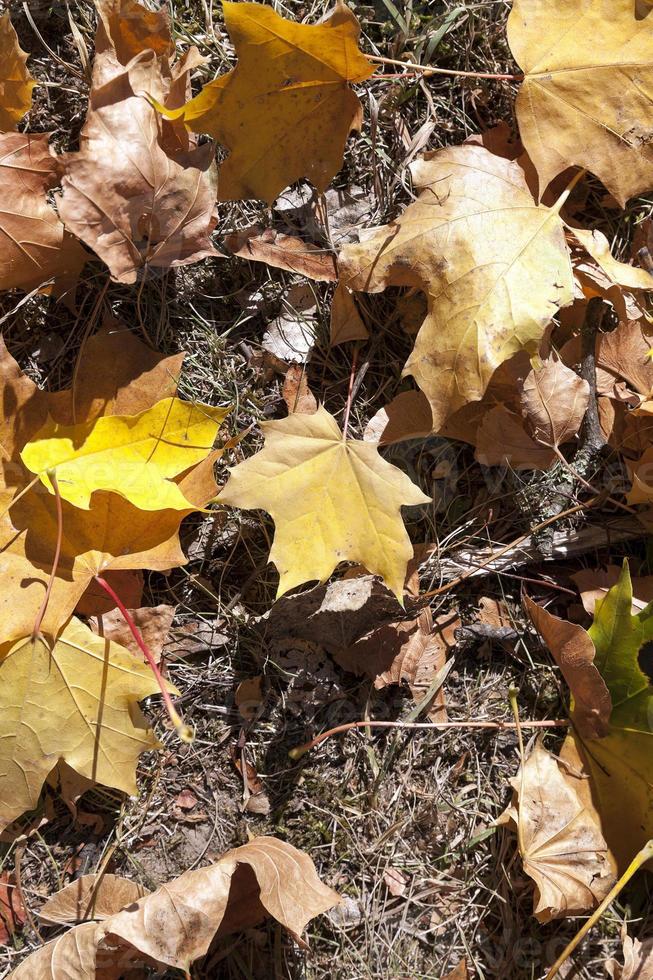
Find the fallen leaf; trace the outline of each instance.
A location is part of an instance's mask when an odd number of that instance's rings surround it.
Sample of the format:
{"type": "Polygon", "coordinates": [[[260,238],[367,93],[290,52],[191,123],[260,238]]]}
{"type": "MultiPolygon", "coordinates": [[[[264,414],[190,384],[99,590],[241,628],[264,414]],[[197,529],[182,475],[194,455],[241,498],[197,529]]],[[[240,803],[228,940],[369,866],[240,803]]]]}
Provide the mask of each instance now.
{"type": "Polygon", "coordinates": [[[91,919],[104,920],[149,893],[139,882],[108,873],[101,876],[94,874],[84,875],[58,891],[46,901],[39,911],[39,918],[49,924],[74,924],[91,919]]]}
{"type": "Polygon", "coordinates": [[[615,959],[611,958],[605,962],[606,971],[613,980],[653,980],[653,939],[646,939],[642,942],[625,934],[623,940],[623,955],[624,961],[623,966],[615,959]]]}
{"type": "Polygon", "coordinates": [[[572,715],[576,727],[584,737],[597,738],[607,735],[612,704],[607,686],[595,663],[596,651],[590,635],[579,625],[556,617],[525,595],[524,604],[534,626],[540,634],[561,670],[573,696],[572,715]]]}
{"type": "MultiPolygon", "coordinates": [[[[166,269],[218,254],[212,246],[209,237],[217,222],[214,208],[218,177],[211,145],[168,147],[157,110],[139,93],[140,87],[164,97],[171,84],[167,56],[157,56],[155,49],[142,50],[126,65],[121,64],[112,45],[110,24],[123,17],[125,26],[131,22],[123,7],[132,15],[136,33],[119,27],[121,40],[136,47],[151,40],[144,7],[134,3],[105,3],[98,31],[102,49],[96,57],[87,115],[80,139],[80,151],[63,155],[62,193],[56,200],[63,223],[106,262],[115,280],[131,284],[148,270],[166,269]]],[[[186,73],[193,65],[192,61],[183,66],[186,73]]],[[[183,73],[176,83],[185,84],[183,73]]]]}
{"type": "Polygon", "coordinates": [[[137,792],[135,769],[139,754],[158,745],[138,705],[138,701],[160,690],[150,669],[116,644],[101,640],[80,622],[72,619],[55,642],[19,640],[0,661],[0,784],[0,828],[4,828],[23,813],[35,807],[45,779],[60,759],[84,777],[133,795],[137,792]]]}
{"type": "Polygon", "coordinates": [[[412,376],[431,403],[436,431],[458,408],[482,398],[497,367],[520,350],[536,353],[555,312],[573,300],[573,278],[562,222],[556,209],[535,205],[519,163],[493,156],[481,146],[467,145],[434,151],[410,166],[419,196],[394,223],[377,229],[363,244],[346,246],[338,260],[343,281],[352,289],[376,292],[390,286],[417,286],[428,295],[428,312],[403,372],[412,376]]]}
{"type": "Polygon", "coordinates": [[[192,810],[197,805],[198,801],[197,797],[187,788],[179,793],[175,799],[175,806],[182,810],[192,810]]]}
{"type": "Polygon", "coordinates": [[[20,48],[17,35],[7,11],[0,16],[0,84],[2,96],[0,103],[0,132],[5,133],[15,129],[32,104],[32,91],[36,83],[26,66],[28,54],[20,48]]]}
{"type": "Polygon", "coordinates": [[[96,941],[97,923],[90,922],[79,925],[36,950],[20,963],[10,975],[10,980],[120,980],[124,973],[124,966],[116,964],[112,967],[104,961],[110,957],[106,956],[101,959],[96,954],[96,941]]]}
{"type": "Polygon", "coordinates": [[[391,867],[387,867],[384,871],[383,876],[383,880],[391,895],[398,897],[402,896],[406,890],[406,885],[409,879],[403,872],[398,869],[391,867]]]}
{"type": "MultiPolygon", "coordinates": [[[[163,571],[187,563],[179,539],[179,526],[184,517],[205,505],[217,492],[213,471],[213,457],[209,457],[179,480],[180,491],[191,502],[185,511],[141,511],[116,494],[101,492],[95,495],[92,510],[86,511],[62,501],[64,533],[61,556],[41,631],[53,637],[69,617],[91,580],[109,570],[149,569],[163,571]]],[[[29,481],[21,467],[15,484],[0,494],[0,571],[2,587],[0,591],[0,644],[31,634],[50,575],[57,537],[56,499],[39,484],[17,501],[11,501],[17,489],[24,489],[29,481]]]]}
{"type": "Polygon", "coordinates": [[[570,233],[576,239],[599,266],[612,284],[631,290],[643,290],[648,291],[653,288],[653,276],[646,270],[615,259],[612,255],[609,242],[605,235],[598,230],[588,230],[569,226],[570,233]]]}
{"type": "Polygon", "coordinates": [[[616,878],[606,843],[594,815],[581,801],[576,785],[578,781],[538,741],[517,775],[510,780],[514,790],[512,803],[498,821],[518,830],[520,852],[524,863],[524,871],[536,882],[533,913],[540,922],[585,913],[595,908],[608,893],[616,878]]]}
{"type": "Polygon", "coordinates": [[[269,324],[262,341],[261,346],[280,361],[286,363],[307,363],[315,343],[318,326],[316,318],[317,303],[314,291],[309,284],[296,283],[283,293],[281,314],[269,324]]]}
{"type": "MultiPolygon", "coordinates": [[[[0,290],[19,288],[27,292],[37,289],[59,295],[72,289],[87,258],[87,254],[73,235],[66,232],[62,222],[48,200],[48,191],[59,182],[59,162],[48,145],[49,133],[36,135],[7,132],[0,134],[0,177],[3,189],[3,198],[0,210],[0,290]]],[[[8,15],[0,18],[0,26],[8,15]]]]}
{"type": "Polygon", "coordinates": [[[361,317],[352,292],[344,283],[338,283],[332,299],[330,319],[330,345],[334,346],[347,342],[359,340],[365,340],[369,339],[369,333],[361,317]]]}
{"type": "Polygon", "coordinates": [[[242,718],[250,722],[259,712],[264,699],[262,689],[263,677],[260,675],[240,682],[235,693],[235,702],[242,718]]]}
{"type": "Polygon", "coordinates": [[[224,855],[213,865],[187,872],[101,924],[96,939],[127,947],[139,954],[151,957],[156,963],[188,971],[192,963],[206,953],[215,934],[222,936],[253,926],[270,914],[298,941],[309,920],[337,904],[339,896],[321,882],[310,857],[290,845],[270,837],[258,837],[224,855]]]}
{"type": "Polygon", "coordinates": [[[318,405],[317,400],[309,388],[306,370],[302,365],[292,364],[287,370],[283,384],[282,392],[289,414],[297,413],[302,414],[313,414],[317,411],[318,405]]]}
{"type": "Polygon", "coordinates": [[[552,450],[535,441],[526,430],[522,417],[502,404],[498,404],[483,413],[480,423],[471,435],[477,448],[475,457],[483,466],[507,465],[516,470],[527,469],[546,470],[552,465],[556,457],[552,450]]]}
{"type": "Polygon", "coordinates": [[[421,391],[411,390],[402,392],[373,416],[366,427],[363,438],[367,441],[385,445],[416,438],[421,438],[430,434],[432,430],[432,414],[430,405],[426,397],[421,391]]]}
{"type": "MultiPolygon", "coordinates": [[[[422,702],[435,678],[447,661],[447,654],[452,652],[456,644],[455,631],[461,624],[457,614],[445,614],[432,621],[430,615],[424,613],[415,619],[389,623],[372,630],[347,648],[332,652],[332,656],[342,668],[358,675],[373,678],[375,689],[380,690],[387,686],[407,683],[416,702],[422,702]]],[[[439,689],[428,712],[429,719],[433,721],[446,721],[446,711],[443,691],[439,689]]]]}
{"type": "Polygon", "coordinates": [[[620,578],[597,607],[594,620],[588,634],[596,649],[595,664],[607,686],[613,705],[609,721],[609,732],[604,738],[589,738],[575,728],[573,738],[591,778],[593,800],[600,817],[603,832],[622,872],[638,851],[653,835],[653,773],[651,769],[651,734],[650,719],[653,708],[653,689],[648,673],[650,666],[649,652],[653,641],[653,610],[650,606],[632,615],[632,586],[626,562],[620,578]]]}
{"type": "Polygon", "coordinates": [[[304,592],[282,597],[258,621],[267,643],[288,638],[309,641],[319,640],[320,646],[332,653],[347,647],[381,623],[396,621],[396,605],[394,597],[370,574],[354,578],[345,578],[321,585],[304,592]]]}
{"type": "MultiPolygon", "coordinates": [[[[245,760],[245,782],[246,788],[243,795],[244,803],[243,811],[264,815],[270,812],[271,806],[262,782],[255,768],[249,761],[245,760]]],[[[243,773],[243,763],[237,749],[232,746],[231,751],[231,758],[235,767],[242,777],[243,773]]]]}
{"type": "Polygon", "coordinates": [[[297,24],[282,17],[263,4],[224,2],[223,9],[226,27],[239,59],[236,69],[210,83],[180,111],[166,113],[170,117],[183,116],[187,126],[195,132],[208,133],[231,152],[220,168],[219,200],[259,198],[271,204],[283,189],[304,176],[323,192],[341,165],[345,142],[351,130],[359,128],[363,110],[349,83],[365,81],[375,69],[358,49],[359,25],[353,13],[340,2],[330,16],[318,25],[297,24]]]}
{"type": "MultiPolygon", "coordinates": [[[[595,613],[598,601],[604,598],[609,590],[618,583],[622,570],[619,566],[610,564],[605,570],[593,569],[582,569],[570,576],[579,590],[584,609],[591,615],[595,613]]],[[[653,576],[632,576],[633,599],[632,604],[632,614],[635,615],[646,607],[653,599],[653,576]]]]}
{"type": "Polygon", "coordinates": [[[521,139],[538,172],[541,194],[554,177],[575,163],[597,175],[623,208],[627,199],[653,187],[652,167],[653,153],[650,140],[653,46],[649,19],[636,20],[633,0],[596,0],[579,6],[564,0],[543,4],[538,0],[515,0],[508,21],[508,43],[525,77],[517,98],[516,109],[521,139]]]}
{"type": "Polygon", "coordinates": [[[466,958],[463,958],[458,964],[453,971],[441,979],[443,980],[469,980],[469,975],[466,958]]]}
{"type": "Polygon", "coordinates": [[[321,405],[314,415],[291,415],[282,420],[263,423],[265,446],[260,452],[231,470],[229,480],[219,497],[220,502],[247,509],[262,508],[272,515],[276,528],[270,559],[277,567],[280,577],[277,597],[308,580],[325,581],[341,561],[360,561],[371,573],[380,575],[386,585],[402,603],[406,566],[413,550],[400,515],[400,506],[425,504],[430,500],[398,469],[380,457],[374,445],[360,441],[344,439],[333,417],[321,405]]]}
{"type": "Polygon", "coordinates": [[[504,600],[497,600],[486,596],[480,598],[478,604],[478,611],[477,622],[499,629],[508,628],[512,628],[514,620],[506,603],[504,600]]]}
{"type": "Polygon", "coordinates": [[[22,900],[20,891],[17,886],[15,874],[3,870],[0,874],[0,945],[5,946],[16,931],[22,927],[26,920],[26,911],[22,900]]]}
{"type": "MultiPolygon", "coordinates": [[[[105,571],[102,576],[118,595],[127,609],[135,609],[140,608],[143,595],[144,583],[144,576],[142,571],[135,569],[133,570],[105,571]]],[[[84,617],[101,617],[118,608],[113,599],[97,582],[91,581],[76,605],[75,611],[84,617]]]]}
{"type": "Polygon", "coordinates": [[[336,281],[338,277],[336,258],[333,252],[304,241],[300,238],[256,226],[245,230],[227,235],[224,240],[225,247],[233,254],[250,261],[261,262],[272,267],[296,273],[315,281],[336,281]]]}
{"type": "Polygon", "coordinates": [[[87,340],[80,351],[75,368],[73,386],[60,392],[48,393],[47,401],[50,414],[56,422],[72,425],[79,421],[89,422],[102,416],[117,415],[136,415],[151,407],[162,399],[175,396],[185,354],[181,353],[165,357],[147,346],[125,325],[109,317],[98,332],[87,340]]]}
{"type": "Polygon", "coordinates": [[[96,58],[110,52],[121,65],[126,65],[137,55],[146,50],[153,50],[157,56],[172,58],[175,51],[175,46],[170,33],[170,19],[168,10],[163,6],[158,10],[150,10],[136,0],[95,0],[99,21],[95,42],[96,58]]]}
{"type": "Polygon", "coordinates": [[[119,494],[138,508],[146,511],[171,510],[189,510],[190,502],[172,478],[200,462],[210,453],[219,428],[229,410],[180,400],[174,397],[165,399],[135,416],[102,416],[94,421],[67,426],[50,421],[26,444],[20,455],[27,469],[38,476],[49,492],[54,493],[50,472],[56,472],[61,498],[80,508],[89,510],[93,493],[101,489],[119,494]]]}
{"type": "Polygon", "coordinates": [[[590,396],[589,384],[566,366],[556,357],[552,356],[530,372],[524,382],[521,398],[522,410],[531,434],[536,442],[555,449],[574,438],[578,432],[585,416],[590,396]]]}
{"type": "MultiPolygon", "coordinates": [[[[177,607],[166,604],[160,604],[156,606],[128,609],[134,623],[155,661],[159,663],[177,607]]],[[[90,619],[89,626],[98,636],[116,643],[142,660],[144,658],[123,615],[118,608],[113,609],[90,619]]],[[[123,596],[119,593],[120,597],[124,601],[123,596]]]]}

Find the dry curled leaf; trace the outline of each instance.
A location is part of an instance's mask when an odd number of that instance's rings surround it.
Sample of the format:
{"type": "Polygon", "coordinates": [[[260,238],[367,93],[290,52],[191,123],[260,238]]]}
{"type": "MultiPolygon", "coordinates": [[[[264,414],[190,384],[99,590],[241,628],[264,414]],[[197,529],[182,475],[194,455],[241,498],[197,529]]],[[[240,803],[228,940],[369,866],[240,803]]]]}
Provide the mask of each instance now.
{"type": "MultiPolygon", "coordinates": [[[[604,598],[611,587],[617,584],[622,570],[619,566],[610,564],[604,569],[581,569],[570,576],[579,590],[584,609],[591,615],[595,613],[598,601],[604,598]]],[[[644,609],[653,599],[653,576],[632,576],[633,596],[632,609],[633,615],[644,609]]]]}
{"type": "Polygon", "coordinates": [[[321,405],[314,415],[291,415],[281,420],[264,423],[265,443],[263,450],[231,470],[229,480],[219,497],[220,502],[247,509],[264,508],[275,520],[275,536],[270,555],[280,574],[277,598],[298,585],[311,580],[325,581],[341,561],[360,561],[371,573],[380,575],[401,602],[407,563],[412,554],[412,548],[400,515],[401,506],[427,503],[430,499],[400,470],[380,457],[375,446],[361,441],[344,439],[333,417],[321,405]]]}
{"type": "Polygon", "coordinates": [[[250,261],[261,262],[276,268],[299,274],[315,281],[337,281],[338,275],[335,255],[329,251],[307,242],[295,236],[257,226],[225,236],[224,246],[233,254],[250,261]]]}
{"type": "Polygon", "coordinates": [[[634,0],[593,0],[580,4],[562,0],[516,0],[508,20],[508,40],[514,56],[525,76],[515,104],[521,139],[538,172],[541,194],[554,177],[575,163],[596,174],[623,207],[627,199],[653,187],[653,149],[651,145],[653,82],[653,41],[649,19],[636,19],[634,0]]]}
{"type": "Polygon", "coordinates": [[[605,965],[607,971],[612,980],[653,980],[653,939],[647,939],[642,942],[625,934],[623,940],[623,966],[614,958],[609,959],[605,965]]]}
{"type": "Polygon", "coordinates": [[[191,130],[210,134],[231,151],[220,169],[219,200],[259,198],[271,203],[285,187],[305,176],[322,192],[340,168],[345,142],[351,130],[359,128],[362,115],[360,103],[349,84],[367,79],[374,68],[358,49],[360,28],[354,14],[340,1],[329,17],[318,25],[296,24],[262,4],[223,2],[225,25],[239,57],[236,69],[206,85],[181,111],[167,114],[172,117],[182,116],[191,130]]]}
{"type": "Polygon", "coordinates": [[[512,804],[498,821],[518,829],[519,844],[525,872],[535,881],[534,914],[540,922],[591,911],[607,894],[616,878],[608,849],[593,812],[586,807],[577,788],[578,779],[570,774],[538,741],[517,775],[511,781],[514,791],[512,804]]]}
{"type": "Polygon", "coordinates": [[[519,163],[491,155],[484,147],[468,145],[435,151],[410,166],[419,196],[394,223],[378,228],[363,244],[346,246],[339,259],[342,280],[351,288],[375,293],[391,285],[420,287],[428,296],[428,311],[403,372],[412,375],[430,402],[436,431],[458,408],[482,398],[497,367],[520,350],[536,353],[555,312],[573,300],[573,276],[562,223],[557,208],[546,208],[535,203],[519,163]]]}
{"type": "Polygon", "coordinates": [[[148,890],[137,882],[112,874],[108,873],[100,876],[93,874],[84,875],[70,883],[50,897],[39,911],[39,919],[50,924],[73,924],[92,919],[97,920],[105,919],[148,894],[148,890]]]}
{"type": "Polygon", "coordinates": [[[589,738],[601,737],[607,734],[612,704],[608,689],[595,663],[596,650],[589,634],[579,625],[562,619],[550,613],[526,596],[524,600],[527,611],[535,627],[539,632],[560,668],[573,696],[573,716],[575,725],[581,734],[589,738]]]}

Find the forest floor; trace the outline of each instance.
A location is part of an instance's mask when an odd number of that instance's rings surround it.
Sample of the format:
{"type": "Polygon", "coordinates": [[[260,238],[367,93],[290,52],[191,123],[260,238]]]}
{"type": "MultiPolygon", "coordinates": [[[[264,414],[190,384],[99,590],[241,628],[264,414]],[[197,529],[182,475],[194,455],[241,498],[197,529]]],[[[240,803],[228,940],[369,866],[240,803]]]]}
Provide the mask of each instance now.
{"type": "MultiPolygon", "coordinates": [[[[81,799],[77,820],[53,794],[51,819],[17,844],[5,846],[0,861],[11,869],[19,861],[22,889],[34,914],[45,897],[74,877],[104,867],[153,887],[260,834],[273,834],[310,854],[323,880],[343,894],[345,902],[309,925],[310,952],[299,951],[275,923],[232,938],[194,969],[197,979],[427,980],[446,976],[465,957],[472,978],[539,978],[579,927],[574,918],[541,925],[532,916],[533,889],[518,856],[515,837],[494,823],[507,804],[519,762],[515,732],[490,730],[361,730],[332,738],[294,763],[287,751],[321,731],[350,720],[407,718],[416,702],[402,686],[380,690],[340,668],[323,648],[321,635],[287,627],[303,613],[292,597],[274,606],[278,576],[267,560],[273,527],[266,513],[219,508],[186,520],[183,537],[190,563],[167,574],[146,573],[146,599],[178,606],[165,653],[168,675],[181,692],[182,713],[197,732],[193,745],[180,745],[155,703],[149,711],[165,750],[141,756],[138,799],[95,787],[81,799]],[[260,803],[243,803],[243,780],[231,759],[243,750],[263,785],[260,803]],[[262,702],[246,722],[235,701],[241,681],[262,677],[262,702]]],[[[256,422],[285,415],[280,375],[260,344],[267,325],[281,312],[300,320],[287,291],[299,278],[260,263],[227,258],[175,269],[130,288],[108,281],[100,262],[86,266],[75,312],[47,297],[1,296],[0,315],[7,347],[27,373],[48,389],[68,385],[82,343],[109,312],[161,352],[187,351],[180,393],[215,405],[233,405],[230,436],[255,426],[225,463],[248,457],[262,444],[256,422]]],[[[361,92],[365,114],[362,135],[349,141],[344,164],[332,186],[364,200],[355,224],[370,227],[392,220],[412,198],[407,162],[415,151],[453,145],[504,120],[513,126],[514,85],[492,79],[373,78],[361,92]]],[[[559,558],[472,578],[431,602],[434,617],[454,613],[472,623],[485,596],[505,603],[517,638],[508,644],[473,637],[456,643],[444,691],[450,720],[512,720],[508,690],[516,686],[523,718],[563,718],[566,710],[557,671],[525,621],[519,598],[524,584],[536,600],[556,596],[555,583],[577,596],[570,574],[606,563],[606,546],[567,560],[559,558]]],[[[433,508],[404,512],[415,544],[437,544],[438,562],[460,550],[509,543],[542,519],[537,507],[556,489],[557,470],[544,475],[480,467],[465,444],[435,437],[398,444],[384,452],[435,498],[433,508]]],[[[484,72],[517,71],[505,41],[506,0],[372,0],[351,5],[363,25],[363,50],[394,58],[432,60],[442,67],[484,72]]],[[[90,1],[6,3],[39,84],[29,122],[31,131],[52,131],[58,149],[75,150],[89,91],[80,43],[92,54],[95,15],[90,1]]],[[[398,290],[364,298],[364,316],[374,339],[361,350],[350,432],[359,438],[372,415],[409,384],[400,374],[413,343],[397,313],[398,290]]],[[[650,930],[649,879],[641,876],[612,907],[575,956],[567,976],[594,980],[617,949],[623,920],[636,936],[650,930]]],[[[341,418],[352,371],[351,345],[329,347],[330,283],[309,283],[315,299],[315,343],[307,369],[310,388],[331,412],[341,418]]],[[[172,0],[174,33],[182,50],[195,43],[210,60],[197,75],[198,85],[233,65],[233,52],[223,40],[220,9],[204,0],[172,0]]],[[[627,254],[635,224],[653,205],[639,200],[625,214],[596,207],[596,224],[609,236],[615,254],[627,254]]],[[[220,205],[220,236],[275,217],[261,204],[220,205]]],[[[609,506],[561,522],[556,529],[568,534],[592,526],[604,542],[619,514],[609,506]]],[[[8,970],[40,942],[33,915],[9,946],[8,970]]],[[[649,566],[644,537],[610,547],[610,562],[630,554],[640,572],[649,566]]],[[[298,20],[317,21],[327,4],[289,1],[274,7],[298,20]]],[[[437,560],[421,565],[422,592],[440,585],[437,560]]],[[[546,744],[555,751],[560,737],[549,734],[546,744]]]]}

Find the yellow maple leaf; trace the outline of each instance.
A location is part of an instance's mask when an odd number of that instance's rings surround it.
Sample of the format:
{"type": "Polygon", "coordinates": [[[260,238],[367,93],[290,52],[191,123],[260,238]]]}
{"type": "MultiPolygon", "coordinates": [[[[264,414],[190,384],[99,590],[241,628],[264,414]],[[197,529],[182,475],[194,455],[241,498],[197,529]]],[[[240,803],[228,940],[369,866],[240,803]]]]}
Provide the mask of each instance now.
{"type": "Polygon", "coordinates": [[[344,439],[333,416],[321,406],[314,415],[293,414],[282,420],[263,423],[265,442],[263,450],[233,469],[228,482],[218,498],[220,502],[247,509],[264,508],[275,520],[275,536],[270,555],[280,574],[277,598],[299,584],[312,580],[325,581],[340,561],[360,562],[372,573],[380,575],[401,603],[407,563],[414,552],[400,515],[401,505],[427,504],[430,500],[404,473],[381,457],[374,444],[344,439]]]}
{"type": "Polygon", "coordinates": [[[0,18],[0,89],[2,96],[0,103],[0,131],[4,132],[16,129],[17,125],[31,107],[33,87],[37,84],[26,67],[27,53],[20,48],[16,32],[11,22],[9,13],[5,12],[0,18]]]}
{"type": "Polygon", "coordinates": [[[169,118],[182,117],[190,130],[211,135],[232,152],[219,171],[218,200],[259,198],[271,203],[285,187],[304,176],[323,192],[341,165],[345,142],[351,130],[360,127],[361,105],[349,83],[364,81],[375,69],[358,48],[359,24],[352,12],[340,1],[328,19],[319,25],[298,24],[280,17],[272,8],[257,3],[224,1],[224,21],[239,58],[237,68],[205,86],[200,93],[179,110],[168,110],[156,102],[157,108],[169,118]]]}
{"type": "Polygon", "coordinates": [[[429,309],[403,373],[412,375],[430,402],[436,431],[459,407],[482,398],[495,370],[519,350],[537,352],[546,328],[557,310],[573,300],[573,275],[558,204],[554,209],[535,204],[519,162],[495,156],[481,146],[465,145],[432,152],[411,166],[414,184],[422,193],[395,222],[377,229],[365,242],[344,247],[339,260],[342,279],[354,290],[377,292],[388,286],[417,286],[427,294],[429,309]]]}
{"type": "Polygon", "coordinates": [[[581,4],[566,0],[515,0],[508,22],[508,38],[511,49],[525,76],[516,104],[521,139],[538,172],[541,193],[556,175],[575,163],[597,175],[622,206],[629,198],[653,187],[653,36],[650,18],[636,19],[634,0],[586,0],[581,4]]]}
{"type": "Polygon", "coordinates": [[[21,459],[28,469],[39,476],[43,484],[54,493],[49,471],[55,470],[61,497],[77,507],[89,509],[92,494],[98,490],[110,491],[121,495],[144,511],[185,510],[193,506],[172,478],[205,458],[210,452],[219,427],[229,410],[188,402],[173,397],[161,400],[151,408],[132,416],[103,416],[95,421],[68,426],[49,421],[21,451],[21,459]]]}
{"type": "Polygon", "coordinates": [[[130,794],[136,794],[135,766],[140,752],[157,747],[157,742],[138,706],[138,701],[158,691],[158,686],[149,667],[118,645],[97,636],[78,620],[72,619],[56,642],[19,640],[0,661],[0,828],[4,828],[36,804],[46,777],[62,759],[83,777],[130,794]]]}

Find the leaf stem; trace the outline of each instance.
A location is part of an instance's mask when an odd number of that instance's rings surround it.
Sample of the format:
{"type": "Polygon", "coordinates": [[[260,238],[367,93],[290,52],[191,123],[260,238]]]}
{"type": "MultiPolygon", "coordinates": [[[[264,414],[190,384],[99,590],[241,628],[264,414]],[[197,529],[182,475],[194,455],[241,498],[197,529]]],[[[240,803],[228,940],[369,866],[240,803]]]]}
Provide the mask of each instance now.
{"type": "MultiPolygon", "coordinates": [[[[363,720],[348,723],[334,727],[305,743],[292,749],[288,753],[291,759],[298,760],[306,753],[333,735],[364,727],[389,728],[403,728],[429,730],[465,729],[512,730],[518,726],[513,722],[463,721],[420,723],[400,721],[377,721],[363,720]]],[[[521,722],[521,727],[537,728],[568,727],[570,722],[564,718],[559,720],[538,720],[521,722]]]]}
{"type": "Polygon", "coordinates": [[[63,518],[61,497],[55,470],[51,469],[48,474],[55,496],[57,523],[57,536],[55,550],[50,574],[42,604],[36,618],[32,633],[31,640],[34,644],[40,634],[42,623],[46,613],[57,572],[61,553],[63,533],[63,518]]]}
{"type": "Polygon", "coordinates": [[[560,968],[623,888],[644,863],[653,857],[653,840],[651,838],[635,856],[623,874],[617,881],[610,891],[559,956],[547,974],[545,980],[552,980],[558,973],[560,968]]]}
{"type": "Polygon", "coordinates": [[[344,443],[347,440],[348,436],[349,421],[351,408],[353,399],[353,390],[357,359],[358,355],[358,344],[355,344],[352,356],[352,362],[350,374],[347,400],[342,430],[343,434],[342,437],[344,443]]]}
{"type": "Polygon", "coordinates": [[[494,73],[478,72],[440,68],[429,66],[425,66],[414,62],[410,62],[378,56],[367,55],[368,60],[374,63],[394,65],[421,72],[427,76],[432,75],[439,75],[501,80],[518,82],[524,79],[524,74],[494,73]]]}
{"type": "Polygon", "coordinates": [[[96,575],[95,580],[107,593],[117,605],[138,646],[151,669],[160,690],[167,712],[179,738],[184,742],[191,743],[195,737],[192,728],[183,722],[173,703],[165,682],[152,653],[147,646],[132,617],[115,591],[103,577],[96,575]]]}

